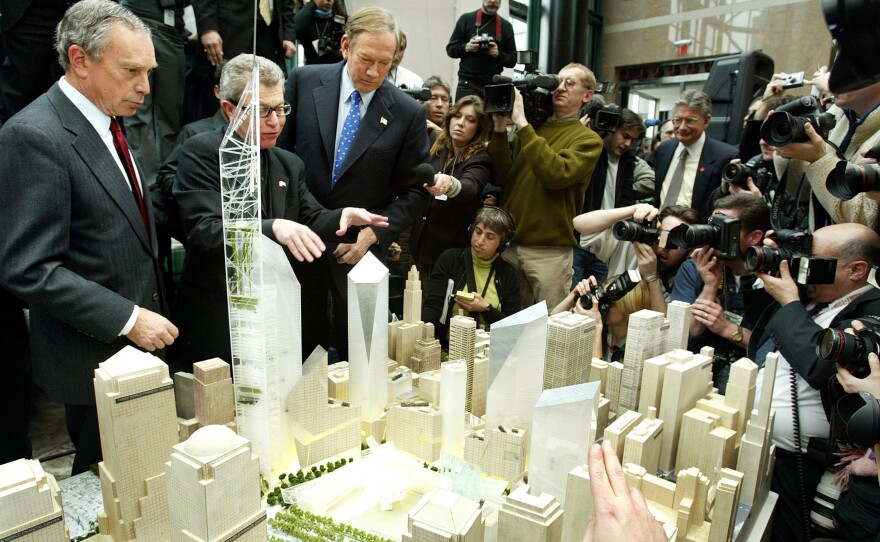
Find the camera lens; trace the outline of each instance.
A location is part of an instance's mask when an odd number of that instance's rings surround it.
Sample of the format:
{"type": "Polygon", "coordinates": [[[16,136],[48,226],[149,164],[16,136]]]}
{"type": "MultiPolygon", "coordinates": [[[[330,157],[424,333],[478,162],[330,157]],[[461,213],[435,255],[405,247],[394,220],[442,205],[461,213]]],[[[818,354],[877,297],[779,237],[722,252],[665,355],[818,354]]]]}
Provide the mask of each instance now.
{"type": "Polygon", "coordinates": [[[711,245],[717,241],[718,233],[718,227],[711,225],[691,225],[683,224],[672,229],[668,235],[668,241],[680,248],[688,250],[702,246],[711,245]]]}
{"type": "Polygon", "coordinates": [[[880,164],[869,164],[859,165],[841,161],[835,167],[826,180],[826,188],[836,197],[843,200],[850,200],[860,193],[880,189],[880,164]]]}
{"type": "MultiPolygon", "coordinates": [[[[847,344],[845,333],[835,329],[825,329],[820,333],[819,340],[817,347],[817,353],[820,358],[826,361],[837,362],[843,358],[843,349],[847,344]]],[[[852,349],[851,343],[848,348],[852,349]]]]}
{"type": "Polygon", "coordinates": [[[756,247],[754,246],[747,249],[745,255],[745,266],[747,270],[754,272],[770,273],[778,271],[780,263],[791,255],[788,251],[784,251],[780,249],[775,249],[764,247],[756,247]]]}
{"type": "Polygon", "coordinates": [[[625,241],[634,241],[647,244],[653,244],[657,242],[659,238],[659,231],[655,228],[651,228],[632,221],[619,221],[614,224],[612,231],[615,238],[625,241]]]}
{"type": "Polygon", "coordinates": [[[747,186],[748,177],[755,177],[754,171],[746,165],[739,163],[730,163],[723,169],[722,174],[723,180],[731,184],[744,187],[747,186]]]}
{"type": "Polygon", "coordinates": [[[788,113],[784,112],[776,112],[769,116],[766,121],[762,124],[760,131],[761,137],[768,143],[774,146],[784,146],[793,142],[802,142],[808,139],[804,131],[805,119],[793,116],[788,113]]]}

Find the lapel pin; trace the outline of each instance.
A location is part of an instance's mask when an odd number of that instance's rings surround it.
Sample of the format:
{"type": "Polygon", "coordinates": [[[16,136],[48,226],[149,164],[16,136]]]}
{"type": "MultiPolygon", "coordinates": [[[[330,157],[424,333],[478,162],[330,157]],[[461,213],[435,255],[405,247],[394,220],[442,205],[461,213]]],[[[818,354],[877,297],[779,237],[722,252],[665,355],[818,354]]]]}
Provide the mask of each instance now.
{"type": "Polygon", "coordinates": [[[278,183],[279,187],[286,187],[287,185],[287,183],[283,181],[279,181],[278,183]]]}
{"type": "Polygon", "coordinates": [[[387,119],[385,117],[381,117],[380,120],[380,124],[385,125],[389,124],[388,123],[387,119]]]}

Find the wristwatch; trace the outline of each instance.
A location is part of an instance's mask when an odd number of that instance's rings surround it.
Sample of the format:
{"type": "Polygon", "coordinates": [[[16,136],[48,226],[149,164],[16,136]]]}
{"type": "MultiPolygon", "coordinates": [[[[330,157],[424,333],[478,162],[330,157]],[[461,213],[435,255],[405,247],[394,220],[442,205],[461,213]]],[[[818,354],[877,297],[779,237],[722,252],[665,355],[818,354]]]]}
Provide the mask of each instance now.
{"type": "Polygon", "coordinates": [[[736,330],[732,337],[732,340],[737,343],[741,343],[742,342],[744,337],[742,327],[739,325],[737,325],[736,330]]]}

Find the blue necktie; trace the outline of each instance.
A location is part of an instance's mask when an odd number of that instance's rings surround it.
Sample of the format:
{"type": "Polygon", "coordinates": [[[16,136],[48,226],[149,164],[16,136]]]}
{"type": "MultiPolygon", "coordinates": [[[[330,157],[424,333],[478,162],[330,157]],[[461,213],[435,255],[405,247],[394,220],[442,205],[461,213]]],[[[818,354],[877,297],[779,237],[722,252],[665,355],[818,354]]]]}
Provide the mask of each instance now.
{"type": "Polygon", "coordinates": [[[360,123],[360,115],[359,106],[361,102],[361,94],[356,90],[351,93],[351,105],[344,122],[336,155],[332,175],[331,189],[337,183],[341,167],[347,155],[357,131],[360,123]]]}

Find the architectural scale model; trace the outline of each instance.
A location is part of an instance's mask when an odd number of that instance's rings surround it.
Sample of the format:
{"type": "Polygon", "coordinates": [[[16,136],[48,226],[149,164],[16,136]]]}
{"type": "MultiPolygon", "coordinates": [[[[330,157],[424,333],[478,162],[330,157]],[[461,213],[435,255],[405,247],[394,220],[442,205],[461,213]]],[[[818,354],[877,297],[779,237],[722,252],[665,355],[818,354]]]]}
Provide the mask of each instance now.
{"type": "Polygon", "coordinates": [[[734,468],[736,463],[736,432],[720,424],[720,416],[698,408],[691,408],[682,417],[677,457],[675,463],[677,469],[696,467],[713,483],[717,482],[720,468],[734,468]]]}
{"type": "Polygon", "coordinates": [[[489,371],[490,361],[485,352],[479,354],[475,354],[471,372],[472,377],[471,398],[471,408],[469,411],[474,415],[480,417],[485,416],[487,400],[489,371]]]}
{"type": "Polygon", "coordinates": [[[467,367],[466,410],[473,413],[474,379],[474,368],[476,321],[471,317],[460,315],[454,315],[450,320],[449,345],[449,353],[448,360],[452,361],[461,360],[465,362],[467,367]]]}
{"type": "Polygon", "coordinates": [[[657,356],[663,352],[666,344],[665,334],[661,331],[665,319],[662,313],[645,309],[630,315],[623,363],[624,367],[621,375],[619,409],[637,410],[641,387],[642,367],[644,360],[657,356]]]}
{"type": "Polygon", "coordinates": [[[588,523],[594,512],[593,500],[590,485],[590,479],[587,465],[580,465],[575,467],[568,473],[565,492],[565,512],[563,516],[563,524],[561,542],[582,542],[588,523]]]}
{"type": "Polygon", "coordinates": [[[303,375],[296,384],[285,404],[292,420],[291,432],[300,469],[306,469],[331,457],[342,454],[353,455],[359,453],[361,440],[361,408],[348,403],[328,398],[327,357],[326,352],[319,346],[312,353],[303,366],[303,375]]]}
{"type": "Polygon", "coordinates": [[[410,454],[424,461],[432,463],[440,458],[443,440],[443,414],[435,405],[431,405],[428,401],[415,400],[390,407],[386,413],[387,437],[387,442],[392,442],[397,449],[410,454]]]}
{"type": "Polygon", "coordinates": [[[220,166],[227,291],[236,413],[236,420],[241,434],[250,440],[260,460],[263,474],[267,476],[287,468],[293,459],[294,449],[290,433],[290,421],[285,412],[284,403],[301,374],[300,307],[299,284],[281,246],[262,235],[259,142],[259,116],[255,113],[259,103],[259,73],[256,66],[242,94],[220,147],[220,166]],[[247,127],[243,139],[237,132],[244,123],[247,127]]]}
{"type": "MultiPolygon", "coordinates": [[[[743,504],[753,507],[761,504],[769,489],[775,457],[775,446],[772,442],[772,436],[775,414],[771,406],[775,383],[775,378],[764,378],[757,409],[753,410],[741,439],[737,464],[737,470],[748,475],[744,477],[740,498],[743,504]]],[[[778,363],[778,354],[774,352],[766,356],[763,370],[765,375],[775,375],[778,363]]]]}
{"type": "Polygon", "coordinates": [[[440,405],[443,416],[443,429],[442,452],[458,457],[464,457],[465,417],[466,410],[465,405],[468,368],[463,361],[449,361],[441,366],[440,405]]]}
{"type": "Polygon", "coordinates": [[[27,542],[52,542],[65,541],[70,539],[63,515],[60,489],[53,476],[45,472],[38,460],[19,459],[0,466],[0,540],[27,542]]]}
{"type": "Polygon", "coordinates": [[[440,369],[441,349],[440,341],[435,338],[435,333],[433,324],[429,323],[424,323],[421,328],[421,336],[413,348],[412,356],[410,359],[409,366],[412,371],[418,373],[440,369]]]}
{"type": "Polygon", "coordinates": [[[691,319],[691,305],[685,302],[679,301],[672,301],[667,306],[666,319],[670,322],[666,336],[665,347],[660,351],[667,352],[677,349],[687,349],[691,319]]]}
{"type": "Polygon", "coordinates": [[[409,367],[416,343],[422,338],[424,325],[421,320],[422,298],[421,282],[415,265],[413,265],[408,273],[403,294],[403,320],[395,322],[389,324],[389,357],[393,358],[401,365],[409,367]]]}
{"type": "Polygon", "coordinates": [[[439,368],[438,369],[420,374],[418,379],[419,389],[419,397],[432,404],[440,406],[440,396],[441,372],[439,368]]]}
{"type": "Polygon", "coordinates": [[[735,425],[731,428],[737,431],[740,435],[744,435],[745,427],[750,417],[754,404],[757,376],[759,370],[757,365],[747,358],[742,358],[731,365],[730,373],[724,399],[725,405],[736,410],[740,414],[737,418],[735,425]]]}
{"type": "Polygon", "coordinates": [[[172,382],[165,364],[155,356],[127,346],[99,365],[94,381],[103,460],[97,465],[101,481],[104,510],[99,516],[99,529],[102,534],[117,542],[132,540],[147,541],[161,541],[169,539],[167,496],[164,465],[174,445],[178,444],[177,422],[172,382]]]}
{"type": "Polygon", "coordinates": [[[544,390],[548,389],[585,383],[589,381],[590,373],[590,364],[592,359],[595,333],[595,321],[591,318],[580,314],[568,312],[562,312],[548,317],[547,341],[544,374],[544,390]]]}
{"type": "Polygon", "coordinates": [[[386,383],[388,376],[388,269],[369,251],[348,274],[348,324],[350,387],[350,399],[352,403],[361,407],[363,441],[372,434],[380,443],[384,438],[385,426],[384,413],[388,395],[386,383]]]}
{"type": "Polygon", "coordinates": [[[418,375],[414,374],[408,367],[402,365],[397,367],[392,371],[388,373],[387,382],[388,393],[386,402],[390,405],[399,401],[412,399],[418,395],[418,392],[413,390],[415,381],[417,381],[418,375]]]}
{"type": "Polygon", "coordinates": [[[562,529],[562,508],[554,497],[545,493],[536,495],[531,493],[528,485],[522,485],[510,493],[505,500],[499,512],[498,519],[498,540],[508,542],[557,542],[561,539],[562,529]]]}
{"type": "Polygon", "coordinates": [[[260,465],[247,439],[238,435],[225,425],[208,425],[196,431],[188,441],[174,446],[169,460],[165,465],[172,542],[220,542],[230,540],[260,542],[267,540],[267,519],[260,493],[260,465]]]}
{"type": "Polygon", "coordinates": [[[596,421],[599,399],[599,382],[592,382],[545,390],[536,405],[533,419],[528,474],[528,478],[532,493],[537,494],[545,493],[556,497],[565,509],[565,489],[569,471],[575,467],[586,462],[589,448],[596,439],[596,421]]]}
{"type": "Polygon", "coordinates": [[[485,529],[479,504],[450,491],[439,489],[426,494],[410,512],[408,516],[408,530],[402,536],[402,542],[483,542],[485,529]]]}
{"type": "Polygon", "coordinates": [[[349,401],[349,363],[346,361],[340,361],[328,368],[328,392],[329,396],[340,401],[349,401]]]}
{"type": "Polygon", "coordinates": [[[528,447],[528,429],[522,427],[497,425],[499,426],[487,426],[476,430],[465,438],[465,460],[478,466],[487,474],[510,482],[517,480],[523,476],[527,467],[528,447]]]}
{"type": "Polygon", "coordinates": [[[602,438],[610,442],[618,455],[618,459],[622,459],[625,452],[626,438],[629,433],[639,424],[643,417],[641,414],[635,411],[627,410],[616,417],[615,420],[606,427],[602,438]]]}
{"type": "Polygon", "coordinates": [[[235,423],[233,384],[229,365],[219,358],[193,363],[193,388],[195,415],[200,427],[211,425],[229,425],[233,427],[235,423]]]}
{"type": "Polygon", "coordinates": [[[647,472],[652,473],[657,471],[662,440],[663,421],[656,417],[656,409],[650,406],[648,416],[642,420],[626,434],[622,460],[623,464],[632,463],[642,466],[647,472]]]}
{"type": "Polygon", "coordinates": [[[489,356],[489,347],[491,339],[491,335],[489,332],[482,329],[477,329],[475,335],[475,345],[474,343],[475,356],[483,355],[487,357],[489,356]]]}

